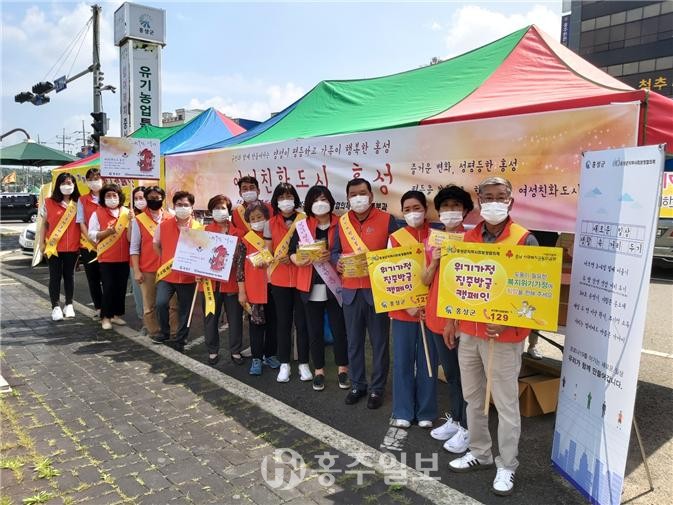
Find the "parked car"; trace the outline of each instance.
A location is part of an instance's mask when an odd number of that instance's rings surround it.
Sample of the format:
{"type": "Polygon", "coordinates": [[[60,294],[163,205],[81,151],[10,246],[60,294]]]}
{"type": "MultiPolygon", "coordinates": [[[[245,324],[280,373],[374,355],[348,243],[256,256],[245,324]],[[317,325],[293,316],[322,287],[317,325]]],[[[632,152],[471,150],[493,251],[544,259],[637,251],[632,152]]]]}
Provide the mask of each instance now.
{"type": "Polygon", "coordinates": [[[25,222],[35,222],[37,218],[38,206],[38,195],[29,193],[0,193],[0,219],[7,220],[22,220],[25,222]]]}
{"type": "Polygon", "coordinates": [[[665,219],[661,218],[658,222],[657,230],[654,249],[654,262],[662,266],[673,268],[673,219],[665,219]]]}
{"type": "Polygon", "coordinates": [[[19,244],[24,252],[33,253],[35,245],[36,229],[37,224],[33,222],[28,224],[24,229],[19,237],[19,244]]]}

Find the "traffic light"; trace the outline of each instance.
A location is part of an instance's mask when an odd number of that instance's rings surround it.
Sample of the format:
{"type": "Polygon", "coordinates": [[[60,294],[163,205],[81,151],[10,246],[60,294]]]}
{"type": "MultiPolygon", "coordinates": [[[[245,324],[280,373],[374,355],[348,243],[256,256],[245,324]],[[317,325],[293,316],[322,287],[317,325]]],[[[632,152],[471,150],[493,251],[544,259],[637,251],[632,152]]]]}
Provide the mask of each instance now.
{"type": "Polygon", "coordinates": [[[16,95],[15,96],[15,102],[19,103],[23,103],[28,102],[32,100],[34,96],[33,93],[29,92],[22,92],[16,95]]]}
{"type": "Polygon", "coordinates": [[[94,88],[98,89],[100,90],[103,86],[104,74],[102,71],[98,70],[93,73],[94,84],[94,88]]]}
{"type": "Polygon", "coordinates": [[[33,86],[32,88],[32,92],[37,95],[42,95],[47,93],[53,90],[54,89],[54,85],[50,82],[46,81],[47,82],[40,82],[33,86]]]}
{"type": "Polygon", "coordinates": [[[107,122],[106,113],[102,112],[93,112],[90,114],[95,121],[91,124],[93,131],[91,137],[94,143],[94,147],[97,152],[99,144],[100,137],[105,135],[106,131],[107,122]]]}
{"type": "Polygon", "coordinates": [[[37,106],[45,104],[50,102],[50,97],[44,94],[37,94],[33,96],[31,100],[30,100],[32,104],[37,106]]]}

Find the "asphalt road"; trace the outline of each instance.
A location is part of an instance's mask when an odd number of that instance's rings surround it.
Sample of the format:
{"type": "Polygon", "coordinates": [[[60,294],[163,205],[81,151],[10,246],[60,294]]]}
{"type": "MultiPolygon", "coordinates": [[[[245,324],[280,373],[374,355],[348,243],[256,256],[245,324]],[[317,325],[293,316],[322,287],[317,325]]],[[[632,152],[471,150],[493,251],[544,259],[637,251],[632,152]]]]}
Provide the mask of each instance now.
{"type": "MultiPolygon", "coordinates": [[[[414,427],[407,431],[389,429],[391,398],[390,381],[383,408],[375,411],[367,410],[363,402],[351,407],[342,403],[346,393],[337,387],[331,351],[328,347],[327,388],[322,392],[313,392],[310,383],[300,383],[295,364],[291,381],[285,385],[275,382],[275,373],[266,369],[262,377],[249,377],[246,366],[236,366],[224,358],[217,367],[222,371],[374,447],[380,447],[385,439],[388,446],[394,445],[404,453],[410,466],[416,466],[417,458],[436,458],[442,482],[484,503],[539,504],[560,504],[585,503],[581,496],[552,470],[550,460],[554,414],[523,419],[520,452],[521,467],[517,473],[517,492],[510,498],[497,498],[490,492],[491,472],[462,475],[450,473],[446,468],[453,456],[442,449],[440,444],[430,438],[427,431],[414,427]]],[[[647,324],[642,356],[636,413],[656,490],[650,494],[635,436],[631,439],[622,503],[641,504],[668,504],[673,490],[673,473],[670,462],[673,458],[673,341],[672,301],[673,297],[673,271],[654,268],[650,287],[647,324]]],[[[3,234],[0,238],[0,251],[3,266],[47,285],[48,273],[44,265],[31,270],[29,257],[13,251],[15,238],[3,234]]],[[[203,343],[202,316],[197,308],[186,354],[205,362],[206,352],[203,343]]],[[[84,303],[90,303],[84,271],[76,273],[76,299],[84,303]]],[[[548,364],[560,365],[561,352],[547,343],[541,343],[548,364]]],[[[127,318],[131,326],[139,328],[140,324],[135,314],[132,296],[127,296],[127,318]]],[[[439,386],[440,411],[448,405],[447,387],[439,386]]],[[[495,411],[491,412],[491,428],[495,440],[495,411]]],[[[553,335],[554,340],[562,343],[563,335],[553,335]]],[[[226,334],[221,345],[226,349],[226,334]]]]}

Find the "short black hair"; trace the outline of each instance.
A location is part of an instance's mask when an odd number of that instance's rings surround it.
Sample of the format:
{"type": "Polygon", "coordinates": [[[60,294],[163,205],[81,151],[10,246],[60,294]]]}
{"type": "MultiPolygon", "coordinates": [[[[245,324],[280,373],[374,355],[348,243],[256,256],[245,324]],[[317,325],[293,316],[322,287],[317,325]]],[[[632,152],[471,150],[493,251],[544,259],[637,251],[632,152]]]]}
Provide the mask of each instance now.
{"type": "Polygon", "coordinates": [[[237,184],[240,190],[243,183],[251,183],[255,185],[258,190],[259,190],[259,185],[258,180],[253,176],[251,176],[247,175],[249,176],[244,176],[239,179],[237,183],[237,184]]]}
{"type": "Polygon", "coordinates": [[[467,213],[471,212],[474,208],[474,204],[470,195],[467,191],[460,187],[455,185],[450,185],[441,189],[434,198],[434,205],[436,210],[438,211],[443,203],[448,200],[454,200],[462,204],[467,213]]]}
{"type": "Polygon", "coordinates": [[[149,193],[154,192],[158,193],[162,196],[161,197],[163,201],[165,198],[165,192],[161,187],[154,185],[156,186],[149,186],[144,189],[144,195],[147,200],[149,193]]]}
{"type": "Polygon", "coordinates": [[[267,205],[260,201],[256,201],[250,203],[246,208],[244,214],[244,219],[246,222],[250,222],[250,215],[257,210],[261,211],[265,219],[268,220],[270,217],[270,213],[267,205]]]}
{"type": "Polygon", "coordinates": [[[280,196],[287,193],[293,196],[295,205],[295,209],[301,207],[301,201],[297,192],[294,186],[290,183],[279,183],[274,190],[271,200],[271,204],[274,211],[274,216],[280,213],[278,206],[278,200],[280,196]]]}
{"type": "Polygon", "coordinates": [[[119,201],[119,205],[120,207],[124,204],[125,200],[125,196],[121,188],[118,184],[112,183],[108,183],[101,188],[100,195],[99,203],[102,207],[106,207],[105,202],[105,195],[109,192],[113,192],[117,193],[119,201]]]}
{"type": "Polygon", "coordinates": [[[411,199],[415,199],[419,201],[426,210],[427,208],[427,202],[425,194],[419,191],[415,190],[409,190],[402,195],[400,203],[402,208],[406,200],[411,199]]]}
{"type": "Polygon", "coordinates": [[[100,175],[100,172],[98,168],[91,168],[89,169],[88,169],[85,175],[85,179],[87,179],[88,180],[90,176],[99,175],[100,175]]]}
{"type": "Polygon", "coordinates": [[[64,196],[60,189],[60,185],[64,183],[66,179],[70,179],[74,186],[74,191],[70,196],[70,200],[77,201],[80,195],[76,181],[74,177],[71,173],[67,172],[63,172],[57,176],[51,196],[52,199],[57,202],[63,202],[64,196]]]}
{"type": "Polygon", "coordinates": [[[195,202],[195,196],[191,193],[187,191],[178,191],[173,195],[172,202],[174,206],[178,200],[185,198],[187,198],[191,205],[193,206],[195,202]]]}
{"type": "Polygon", "coordinates": [[[348,194],[349,189],[353,186],[357,186],[365,183],[369,192],[372,192],[371,183],[367,180],[363,178],[354,178],[350,180],[349,180],[346,187],[346,194],[348,194]]]}
{"type": "Polygon", "coordinates": [[[304,204],[304,210],[305,214],[309,217],[313,217],[312,205],[319,196],[324,196],[328,201],[330,205],[330,213],[333,212],[335,205],[335,201],[330,191],[326,186],[320,185],[315,185],[309,189],[305,197],[304,204]]]}

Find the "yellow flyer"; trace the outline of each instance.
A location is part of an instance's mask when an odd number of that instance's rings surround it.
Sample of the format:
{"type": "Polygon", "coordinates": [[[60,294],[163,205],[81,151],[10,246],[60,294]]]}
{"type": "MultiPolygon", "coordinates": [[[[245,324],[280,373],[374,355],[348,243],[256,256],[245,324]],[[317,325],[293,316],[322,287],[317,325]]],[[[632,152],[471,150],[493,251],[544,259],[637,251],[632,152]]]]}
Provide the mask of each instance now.
{"type": "Polygon", "coordinates": [[[428,238],[428,246],[435,248],[442,248],[447,242],[451,240],[458,241],[462,241],[464,234],[456,232],[448,232],[439,230],[434,228],[430,230],[428,238]]]}
{"type": "Polygon", "coordinates": [[[323,239],[309,244],[302,244],[298,246],[296,253],[296,259],[301,262],[307,261],[309,262],[313,262],[320,259],[326,251],[326,243],[323,239]]]}
{"type": "Polygon", "coordinates": [[[345,278],[356,278],[368,276],[367,263],[367,259],[365,253],[359,254],[342,254],[340,257],[340,261],[343,267],[343,271],[342,276],[345,278]]]}
{"type": "Polygon", "coordinates": [[[553,331],[557,330],[562,261],[562,248],[456,242],[447,242],[440,264],[440,278],[437,314],[440,317],[553,331]]]}
{"type": "Polygon", "coordinates": [[[261,251],[257,251],[247,256],[253,266],[258,267],[264,267],[269,265],[273,260],[273,255],[266,249],[262,249],[261,251]]]}
{"type": "Polygon", "coordinates": [[[428,287],[423,284],[422,277],[425,266],[425,255],[423,243],[408,246],[370,252],[366,253],[368,271],[371,282],[376,313],[388,312],[394,310],[422,307],[427,303],[428,287]]]}

